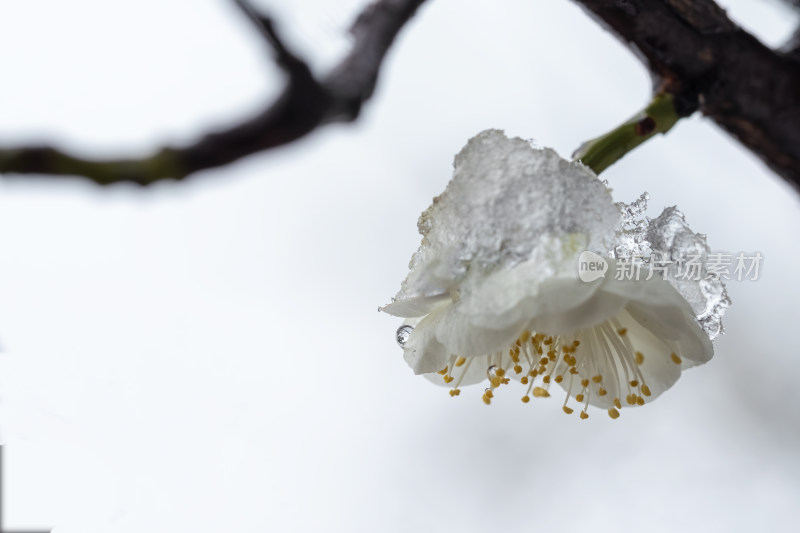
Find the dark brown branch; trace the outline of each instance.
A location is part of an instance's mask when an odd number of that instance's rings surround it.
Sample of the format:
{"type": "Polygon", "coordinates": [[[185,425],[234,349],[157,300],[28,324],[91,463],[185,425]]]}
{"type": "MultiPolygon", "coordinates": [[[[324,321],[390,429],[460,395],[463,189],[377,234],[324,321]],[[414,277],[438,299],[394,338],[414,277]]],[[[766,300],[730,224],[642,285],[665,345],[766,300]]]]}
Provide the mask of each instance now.
{"type": "Polygon", "coordinates": [[[781,47],[781,51],[785,53],[786,56],[795,61],[800,62],[800,28],[797,28],[790,39],[781,47]]]}
{"type": "Polygon", "coordinates": [[[644,61],[653,76],[656,91],[665,90],[676,95],[681,114],[688,115],[698,109],[760,157],[766,164],[796,187],[800,189],[800,63],[788,53],[771,50],[731,21],[713,0],[575,0],[603,25],[612,31],[644,61]]]}
{"type": "Polygon", "coordinates": [[[271,19],[260,14],[245,0],[233,0],[256,26],[275,53],[277,62],[288,75],[288,83],[279,98],[256,116],[227,130],[207,135],[196,143],[185,147],[165,147],[147,158],[96,161],[78,158],[49,146],[0,149],[0,173],[37,174],[52,176],[80,175],[102,185],[120,182],[131,182],[144,185],[168,178],[181,179],[201,170],[222,166],[254,153],[289,143],[308,134],[324,124],[356,120],[364,102],[372,96],[383,59],[398,33],[425,0],[377,0],[361,13],[352,27],[353,45],[350,52],[341,63],[320,81],[315,78],[306,64],[286,47],[274,29],[271,19]]]}

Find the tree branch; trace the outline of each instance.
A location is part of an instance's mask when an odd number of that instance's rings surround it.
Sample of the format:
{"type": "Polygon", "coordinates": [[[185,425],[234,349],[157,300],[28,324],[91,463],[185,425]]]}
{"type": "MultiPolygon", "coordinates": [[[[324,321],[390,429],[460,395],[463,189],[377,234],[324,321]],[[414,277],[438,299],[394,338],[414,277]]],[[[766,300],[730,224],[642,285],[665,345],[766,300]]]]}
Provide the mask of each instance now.
{"type": "Polygon", "coordinates": [[[800,189],[800,63],[791,54],[770,49],[732,22],[713,0],[575,0],[602,24],[613,32],[643,60],[653,76],[655,93],[666,92],[674,94],[679,114],[686,116],[698,109],[756,154],[770,167],[796,187],[800,189]]]}
{"type": "Polygon", "coordinates": [[[130,182],[145,185],[168,178],[181,179],[201,170],[222,166],[254,153],[286,144],[303,137],[325,123],[354,121],[358,116],[363,104],[372,96],[383,59],[398,33],[425,0],[377,0],[366,8],[357,18],[351,29],[354,41],[350,52],[339,65],[320,81],[316,80],[307,65],[287,48],[275,30],[271,19],[260,14],[245,0],[233,1],[256,26],[275,53],[277,64],[288,74],[288,83],[279,98],[254,117],[223,131],[209,134],[194,144],[183,147],[166,147],[143,159],[89,160],[76,157],[49,146],[0,149],[0,173],[41,174],[55,177],[80,175],[102,185],[120,182],[130,182]]]}

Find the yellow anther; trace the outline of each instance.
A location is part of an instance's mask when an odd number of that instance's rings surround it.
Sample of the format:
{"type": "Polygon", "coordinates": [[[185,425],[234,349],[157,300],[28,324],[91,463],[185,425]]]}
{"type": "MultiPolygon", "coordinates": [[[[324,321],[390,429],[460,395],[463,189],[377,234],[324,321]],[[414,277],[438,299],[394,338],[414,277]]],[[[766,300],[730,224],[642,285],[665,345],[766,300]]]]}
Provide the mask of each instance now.
{"type": "Polygon", "coordinates": [[[484,394],[484,396],[488,397],[489,398],[493,398],[493,394],[492,390],[486,390],[484,394]]]}
{"type": "Polygon", "coordinates": [[[460,389],[453,389],[449,391],[450,396],[452,397],[459,396],[460,394],[460,389]]]}
{"type": "Polygon", "coordinates": [[[482,398],[483,402],[487,405],[490,405],[491,401],[491,398],[484,395],[482,398]]]}
{"type": "Polygon", "coordinates": [[[572,414],[574,410],[566,405],[562,407],[563,412],[567,414],[572,414]]]}
{"type": "Polygon", "coordinates": [[[579,394],[574,398],[579,402],[583,402],[584,399],[584,395],[583,394],[579,394]]]}
{"type": "Polygon", "coordinates": [[[530,397],[527,395],[526,395],[522,397],[521,400],[524,403],[528,403],[530,401],[530,397]]]}
{"type": "Polygon", "coordinates": [[[600,396],[604,396],[608,393],[607,392],[604,388],[600,387],[599,389],[598,387],[598,395],[600,396]]]}
{"type": "Polygon", "coordinates": [[[646,384],[642,384],[641,389],[642,393],[646,396],[651,396],[651,392],[649,388],[646,384]]]}
{"type": "Polygon", "coordinates": [[[639,384],[638,380],[631,380],[630,383],[631,386],[635,387],[639,385],[639,384]]]}
{"type": "Polygon", "coordinates": [[[636,402],[636,395],[632,394],[628,394],[626,397],[626,403],[630,405],[634,405],[636,402]]]}
{"type": "Polygon", "coordinates": [[[574,340],[573,342],[573,346],[576,347],[578,347],[580,345],[580,341],[578,340],[574,340]]]}
{"type": "Polygon", "coordinates": [[[556,383],[561,383],[563,380],[563,376],[561,375],[557,375],[554,379],[556,383]]]}
{"type": "Polygon", "coordinates": [[[600,383],[602,380],[602,375],[596,375],[592,377],[592,381],[595,383],[600,383]]]}
{"type": "Polygon", "coordinates": [[[547,375],[542,378],[543,383],[550,383],[551,378],[549,375],[547,375]]]}
{"type": "Polygon", "coordinates": [[[446,375],[444,377],[444,382],[449,384],[449,383],[453,381],[454,379],[452,376],[446,375]]]}
{"type": "Polygon", "coordinates": [[[624,336],[627,332],[627,328],[621,328],[617,330],[617,332],[620,336],[624,336]]]}
{"type": "Polygon", "coordinates": [[[589,380],[584,378],[581,382],[582,387],[588,387],[589,383],[589,380]]]}
{"type": "Polygon", "coordinates": [[[615,419],[619,418],[620,414],[618,410],[614,408],[612,408],[608,410],[608,412],[609,416],[613,419],[615,419]]]}
{"type": "Polygon", "coordinates": [[[672,361],[676,364],[680,364],[682,363],[682,359],[675,353],[673,351],[670,356],[672,361]]]}
{"type": "Polygon", "coordinates": [[[553,339],[552,337],[548,337],[543,340],[543,342],[544,344],[549,346],[550,345],[553,343],[553,339]]]}
{"type": "Polygon", "coordinates": [[[585,411],[581,411],[579,417],[580,415],[580,418],[585,420],[586,419],[589,417],[588,413],[585,411]]]}
{"type": "Polygon", "coordinates": [[[543,397],[548,397],[550,396],[549,392],[545,389],[541,387],[534,387],[533,392],[534,397],[540,398],[543,397]]]}
{"type": "Polygon", "coordinates": [[[466,362],[466,358],[462,357],[460,357],[456,360],[455,365],[456,367],[460,367],[461,366],[466,362]]]}
{"type": "Polygon", "coordinates": [[[532,377],[536,377],[538,374],[538,373],[537,369],[531,369],[528,374],[532,377]]]}
{"type": "Polygon", "coordinates": [[[644,357],[642,353],[640,352],[635,352],[635,360],[637,365],[642,365],[644,361],[644,357]]]}
{"type": "Polygon", "coordinates": [[[528,376],[524,376],[520,378],[520,380],[521,384],[525,385],[529,383],[529,379],[528,376]]]}
{"type": "Polygon", "coordinates": [[[544,357],[540,359],[539,362],[540,365],[544,365],[548,364],[549,360],[548,358],[544,357]]]}
{"type": "Polygon", "coordinates": [[[637,396],[636,401],[637,405],[641,406],[645,404],[645,401],[643,397],[639,396],[637,396]]]}
{"type": "Polygon", "coordinates": [[[620,409],[621,407],[621,403],[619,398],[614,398],[613,402],[616,407],[616,408],[620,409]]]}
{"type": "Polygon", "coordinates": [[[542,346],[537,346],[536,348],[536,352],[539,356],[540,355],[543,353],[543,349],[542,346]]]}
{"type": "Polygon", "coordinates": [[[570,374],[577,374],[578,372],[576,367],[575,366],[571,366],[569,369],[570,374]]]}
{"type": "Polygon", "coordinates": [[[445,367],[441,370],[437,372],[438,374],[443,375],[447,373],[448,369],[447,365],[446,367],[445,367]]]}
{"type": "Polygon", "coordinates": [[[520,374],[522,371],[522,367],[519,365],[515,365],[513,369],[516,374],[520,374]]]}
{"type": "Polygon", "coordinates": [[[498,377],[503,377],[505,374],[505,370],[502,368],[497,368],[495,372],[498,377]]]}

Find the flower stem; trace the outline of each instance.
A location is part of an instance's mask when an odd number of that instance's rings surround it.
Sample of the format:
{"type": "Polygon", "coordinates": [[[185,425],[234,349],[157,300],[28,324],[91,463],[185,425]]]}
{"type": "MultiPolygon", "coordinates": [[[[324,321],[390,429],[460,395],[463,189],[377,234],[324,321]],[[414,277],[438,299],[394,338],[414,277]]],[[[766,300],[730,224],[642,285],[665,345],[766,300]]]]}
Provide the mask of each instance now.
{"type": "Polygon", "coordinates": [[[625,122],[606,134],[586,142],[573,153],[573,159],[581,162],[599,174],[632,150],[658,133],[666,133],[680,118],[675,109],[673,95],[666,93],[662,93],[655,96],[646,108],[625,122]]]}

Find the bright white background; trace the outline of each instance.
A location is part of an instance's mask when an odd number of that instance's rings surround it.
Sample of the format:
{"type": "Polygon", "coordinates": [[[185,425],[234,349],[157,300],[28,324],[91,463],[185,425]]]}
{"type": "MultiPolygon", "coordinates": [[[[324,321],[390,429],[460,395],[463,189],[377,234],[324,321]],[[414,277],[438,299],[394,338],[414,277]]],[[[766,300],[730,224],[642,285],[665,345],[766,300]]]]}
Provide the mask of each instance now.
{"type": "MultiPolygon", "coordinates": [[[[636,59],[568,0],[431,0],[405,30],[387,60],[376,96],[356,125],[328,127],[297,143],[175,185],[97,188],[79,179],[0,178],[0,437],[5,445],[5,526],[17,529],[56,526],[55,532],[445,531],[797,531],[799,492],[796,305],[799,287],[798,196],[722,132],[698,116],[680,123],[668,136],[652,141],[606,172],[617,199],[629,201],[648,189],[652,215],[676,203],[716,250],[763,253],[761,280],[729,285],[734,304],[711,363],[690,371],[658,402],[613,421],[598,411],[586,422],[561,414],[557,399],[525,405],[510,391],[485,408],[476,387],[455,398],[409,371],[393,338],[397,320],[375,311],[396,292],[419,240],[415,219],[449,180],[452,157],[477,131],[493,126],[553,147],[564,154],[631,115],[646,102],[651,82],[636,59]]],[[[0,146],[46,139],[89,155],[143,154],[161,143],[183,143],[256,110],[280,89],[281,79],[258,36],[226,0],[73,1],[32,0],[0,6],[0,146]]],[[[345,30],[361,1],[294,1],[291,6],[266,0],[293,44],[322,72],[346,49],[345,30]]],[[[799,19],[771,0],[727,0],[732,15],[773,45],[788,36],[799,19]]]]}

